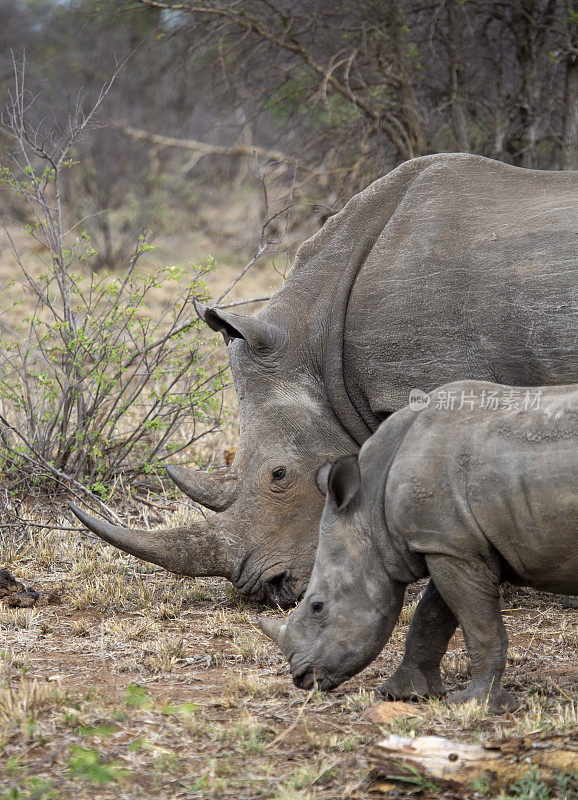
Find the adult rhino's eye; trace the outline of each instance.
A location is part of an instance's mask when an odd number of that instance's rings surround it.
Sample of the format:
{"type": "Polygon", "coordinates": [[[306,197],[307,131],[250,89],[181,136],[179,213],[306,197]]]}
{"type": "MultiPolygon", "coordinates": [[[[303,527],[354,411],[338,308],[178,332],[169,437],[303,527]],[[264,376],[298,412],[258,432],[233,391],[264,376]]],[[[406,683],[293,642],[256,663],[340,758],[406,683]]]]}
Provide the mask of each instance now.
{"type": "Polygon", "coordinates": [[[272,478],[274,481],[278,481],[283,479],[286,474],[286,470],[283,466],[275,468],[272,472],[272,478]]]}
{"type": "Polygon", "coordinates": [[[320,614],[323,610],[325,605],[322,601],[318,600],[314,600],[316,601],[312,601],[310,606],[313,614],[320,614]]]}

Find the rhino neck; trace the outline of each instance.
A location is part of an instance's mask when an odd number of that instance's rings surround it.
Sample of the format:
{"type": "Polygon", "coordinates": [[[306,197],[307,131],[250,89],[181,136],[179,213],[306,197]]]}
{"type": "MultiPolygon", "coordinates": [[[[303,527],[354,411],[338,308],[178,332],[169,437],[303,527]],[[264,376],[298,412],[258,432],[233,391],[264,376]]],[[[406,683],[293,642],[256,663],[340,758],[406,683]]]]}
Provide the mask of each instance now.
{"type": "Polygon", "coordinates": [[[384,569],[392,579],[405,584],[411,583],[427,575],[427,568],[424,556],[411,551],[402,532],[397,529],[388,518],[388,482],[392,468],[409,432],[420,415],[406,406],[389,417],[363,447],[358,457],[365,491],[368,496],[374,498],[371,513],[372,531],[377,543],[384,569]]]}
{"type": "Polygon", "coordinates": [[[383,492],[380,496],[380,501],[376,505],[372,525],[378,545],[381,560],[384,570],[391,579],[405,585],[412,583],[429,575],[425,558],[422,554],[413,552],[409,548],[406,540],[401,532],[388,522],[386,511],[386,505],[383,492]]]}
{"type": "Polygon", "coordinates": [[[295,330],[294,342],[305,339],[312,354],[329,404],[340,425],[360,447],[384,419],[373,413],[358,376],[362,376],[366,366],[347,363],[343,353],[347,325],[355,325],[355,320],[348,320],[348,309],[351,295],[367,291],[360,276],[367,259],[415,178],[428,167],[435,157],[426,157],[405,163],[352,198],[339,213],[329,219],[317,234],[302,244],[297,253],[294,265],[284,284],[271,299],[262,315],[271,321],[289,320],[289,328],[295,330]]]}

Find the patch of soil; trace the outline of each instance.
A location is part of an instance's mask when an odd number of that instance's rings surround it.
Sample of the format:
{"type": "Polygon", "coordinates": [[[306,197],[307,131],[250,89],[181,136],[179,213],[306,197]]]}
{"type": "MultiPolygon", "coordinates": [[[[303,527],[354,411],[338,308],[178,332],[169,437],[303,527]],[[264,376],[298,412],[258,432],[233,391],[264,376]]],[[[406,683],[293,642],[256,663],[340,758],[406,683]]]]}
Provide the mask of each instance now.
{"type": "MultiPolygon", "coordinates": [[[[75,609],[71,600],[73,585],[82,579],[65,574],[49,574],[26,567],[27,582],[60,587],[60,603],[32,608],[28,627],[2,627],[2,650],[9,654],[3,671],[14,685],[23,669],[25,682],[56,687],[67,698],[48,715],[40,716],[32,735],[23,723],[9,728],[0,766],[17,757],[25,767],[21,781],[39,778],[51,782],[64,800],[90,788],[91,798],[119,798],[118,785],[97,785],[68,773],[75,747],[98,751],[104,763],[122,763],[131,776],[119,779],[123,798],[276,798],[369,798],[365,747],[382,734],[379,727],[368,720],[363,711],[381,701],[375,691],[401,660],[408,623],[400,623],[380,657],[362,673],[329,694],[299,692],[292,684],[286,662],[274,646],[255,627],[255,616],[263,610],[234,601],[224,581],[195,581],[204,597],[175,604],[174,615],[167,620],[165,605],[117,610],[75,609]],[[106,735],[89,731],[114,730],[106,735]]],[[[527,723],[537,696],[545,709],[577,699],[576,639],[578,612],[550,602],[548,595],[524,594],[507,598],[515,612],[503,614],[510,641],[510,660],[503,683],[521,702],[520,711],[505,717],[445,717],[426,701],[415,704],[417,717],[384,715],[389,730],[412,731],[463,738],[499,736],[527,723]]],[[[451,642],[444,666],[449,689],[464,686],[468,679],[468,665],[459,631],[451,642]]],[[[167,595],[188,586],[160,571],[145,578],[166,587],[167,595]]],[[[407,601],[415,602],[418,593],[411,592],[407,601]]]]}

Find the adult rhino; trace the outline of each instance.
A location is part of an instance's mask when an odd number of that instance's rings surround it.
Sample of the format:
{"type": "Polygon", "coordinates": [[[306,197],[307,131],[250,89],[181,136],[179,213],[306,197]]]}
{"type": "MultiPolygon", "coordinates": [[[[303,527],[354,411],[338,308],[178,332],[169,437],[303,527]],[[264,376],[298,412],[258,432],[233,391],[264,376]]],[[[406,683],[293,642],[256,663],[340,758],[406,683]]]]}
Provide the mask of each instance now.
{"type": "Polygon", "coordinates": [[[357,450],[385,418],[405,404],[412,386],[428,391],[444,383],[467,377],[517,385],[570,383],[578,380],[575,315],[578,173],[530,171],[468,154],[441,154],[408,161],[355,196],[319,232],[301,246],[285,283],[254,318],[196,304],[199,316],[229,344],[229,357],[239,403],[240,440],[233,466],[213,473],[193,472],[172,466],[168,473],[193,500],[219,513],[176,530],[137,531],[108,524],[72,507],[81,521],[101,538],[127,552],[181,574],[193,576],[219,575],[230,579],[242,594],[287,607],[303,594],[313,565],[324,498],[315,485],[316,470],[326,461],[357,450]]]}

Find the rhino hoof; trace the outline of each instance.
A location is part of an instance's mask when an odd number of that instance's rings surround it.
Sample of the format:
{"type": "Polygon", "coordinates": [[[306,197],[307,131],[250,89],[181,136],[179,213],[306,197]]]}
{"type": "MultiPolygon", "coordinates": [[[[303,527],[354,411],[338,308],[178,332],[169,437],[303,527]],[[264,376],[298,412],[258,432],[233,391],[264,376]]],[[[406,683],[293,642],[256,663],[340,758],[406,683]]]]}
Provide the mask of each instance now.
{"type": "Polygon", "coordinates": [[[476,700],[482,706],[487,704],[488,710],[493,713],[500,714],[515,711],[519,706],[518,702],[511,694],[501,687],[499,687],[495,690],[488,692],[487,688],[479,688],[469,685],[466,689],[454,693],[449,696],[448,701],[451,704],[461,704],[476,700]]]}
{"type": "Polygon", "coordinates": [[[440,674],[428,676],[416,669],[399,668],[380,688],[381,695],[396,700],[410,699],[410,698],[434,696],[441,696],[445,694],[445,690],[440,674]]]}

